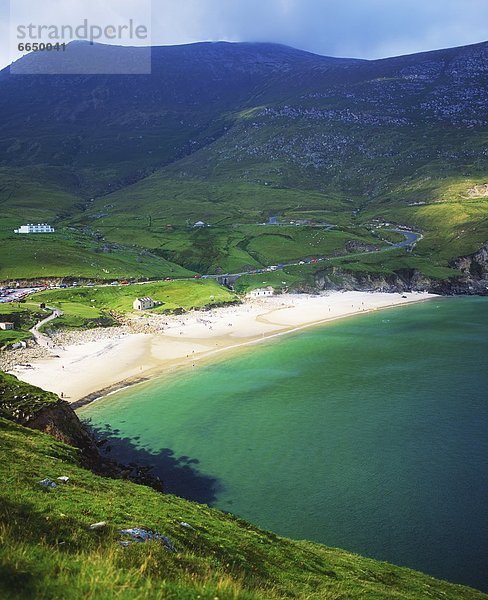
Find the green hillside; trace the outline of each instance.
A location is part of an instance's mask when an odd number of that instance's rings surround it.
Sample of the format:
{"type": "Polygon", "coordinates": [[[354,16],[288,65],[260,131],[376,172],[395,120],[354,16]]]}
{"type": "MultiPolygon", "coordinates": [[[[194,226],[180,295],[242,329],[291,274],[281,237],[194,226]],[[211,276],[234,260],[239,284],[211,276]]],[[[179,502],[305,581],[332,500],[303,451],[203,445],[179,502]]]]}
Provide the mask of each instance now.
{"type": "MultiPolygon", "coordinates": [[[[0,73],[0,109],[5,117],[0,125],[0,281],[15,278],[58,277],[98,279],[178,276],[187,272],[237,272],[308,255],[312,235],[292,240],[282,248],[252,228],[276,215],[283,224],[300,219],[335,225],[337,231],[363,238],[374,218],[417,228],[425,235],[412,257],[405,252],[405,262],[413,269],[424,263],[443,270],[458,257],[476,252],[488,238],[488,182],[487,43],[375,61],[333,59],[272,44],[205,43],[152,49],[152,75],[138,77],[136,87],[131,76],[89,76],[81,78],[35,75],[27,78],[10,76],[8,68],[0,73]],[[20,223],[46,220],[57,228],[55,236],[27,240],[11,233],[20,223]],[[192,232],[192,225],[200,219],[212,225],[210,232],[192,232]]],[[[71,44],[62,60],[98,61],[109,49],[102,45],[71,44]]],[[[58,59],[37,54],[21,59],[42,73],[46,61],[58,59]]],[[[323,252],[334,254],[341,244],[327,244],[323,252]]],[[[117,52],[137,55],[137,48],[119,48],[117,52]]]]}
{"type": "Polygon", "coordinates": [[[25,428],[8,420],[41,413],[43,409],[57,406],[59,401],[54,395],[20,382],[13,377],[0,374],[0,472],[3,483],[0,495],[1,520],[0,527],[0,593],[3,598],[106,598],[243,599],[313,598],[328,599],[349,598],[418,600],[422,599],[471,600],[486,598],[481,592],[435,579],[417,572],[305,541],[292,541],[259,529],[229,514],[124,480],[100,477],[82,467],[80,452],[43,433],[25,428]],[[119,543],[127,539],[119,530],[136,527],[155,531],[167,537],[176,551],[171,551],[161,540],[125,545],[119,543]],[[39,482],[47,477],[58,484],[54,489],[43,487],[39,482]],[[103,522],[107,525],[90,530],[90,524],[103,522]],[[70,477],[66,484],[57,480],[60,476],[70,477]]]}
{"type": "Polygon", "coordinates": [[[49,313],[39,308],[39,304],[27,303],[2,303],[0,306],[0,320],[14,323],[14,330],[0,330],[0,348],[4,347],[16,342],[28,339],[32,337],[29,331],[36,323],[46,317],[49,313]]]}
{"type": "Polygon", "coordinates": [[[51,329],[62,327],[91,327],[114,324],[112,313],[120,314],[133,311],[133,302],[137,297],[150,296],[157,304],[150,313],[160,313],[190,310],[196,308],[208,308],[238,301],[237,297],[226,288],[211,280],[170,281],[133,285],[74,288],[58,290],[48,290],[34,294],[31,299],[33,305],[42,303],[61,310],[64,314],[46,326],[51,329]]]}

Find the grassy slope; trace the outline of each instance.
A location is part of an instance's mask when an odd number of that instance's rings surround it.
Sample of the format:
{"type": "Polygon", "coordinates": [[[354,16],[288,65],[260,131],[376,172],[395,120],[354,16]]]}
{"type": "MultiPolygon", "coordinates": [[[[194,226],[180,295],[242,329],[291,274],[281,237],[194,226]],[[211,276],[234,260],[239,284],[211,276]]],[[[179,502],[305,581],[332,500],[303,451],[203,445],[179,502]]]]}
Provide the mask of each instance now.
{"type": "Polygon", "coordinates": [[[54,393],[45,391],[41,389],[21,381],[15,377],[7,374],[0,371],[0,417],[7,419],[14,420],[22,416],[33,417],[41,410],[59,402],[59,398],[54,393]]]}
{"type": "MultiPolygon", "coordinates": [[[[130,277],[155,277],[163,275],[184,275],[186,270],[140,248],[121,243],[108,249],[87,227],[75,229],[64,226],[66,219],[85,210],[87,204],[75,184],[79,176],[68,168],[43,166],[27,168],[0,168],[0,204],[2,208],[0,219],[0,246],[3,250],[0,254],[0,280],[42,277],[83,277],[103,280],[130,277]],[[56,228],[55,235],[20,236],[13,233],[14,229],[27,222],[48,222],[56,228]]],[[[101,176],[99,171],[94,177],[101,176]]]]}
{"type": "Polygon", "coordinates": [[[5,303],[0,305],[0,321],[9,321],[14,323],[15,330],[0,331],[0,347],[19,341],[31,338],[29,330],[40,320],[48,316],[49,312],[45,312],[39,308],[39,304],[23,303],[5,303]]]}
{"type": "Polygon", "coordinates": [[[328,259],[317,263],[285,267],[283,270],[252,275],[246,275],[238,279],[235,285],[236,291],[243,292],[265,286],[271,286],[277,290],[284,290],[295,287],[300,287],[304,284],[314,287],[316,275],[331,267],[338,267],[343,271],[355,274],[367,274],[381,276],[387,276],[399,271],[411,269],[416,269],[433,280],[441,280],[458,277],[461,273],[454,269],[438,265],[421,256],[414,254],[407,254],[403,249],[393,249],[378,253],[360,253],[328,259]]]}
{"type": "MultiPolygon", "coordinates": [[[[454,258],[472,253],[481,247],[488,239],[488,198],[463,198],[461,193],[455,194],[451,197],[445,192],[450,189],[439,186],[438,196],[439,201],[420,206],[393,207],[383,207],[377,211],[369,207],[366,213],[361,217],[372,216],[378,216],[399,223],[407,223],[421,230],[426,237],[418,243],[416,250],[420,255],[429,259],[435,264],[445,265],[454,258]]],[[[462,184],[463,193],[470,188],[469,184],[462,184]]]]}
{"type": "Polygon", "coordinates": [[[442,599],[479,599],[487,597],[480,592],[440,581],[411,570],[397,567],[312,543],[291,541],[261,530],[228,514],[169,495],[162,495],[148,488],[125,481],[101,478],[78,466],[77,451],[44,434],[28,430],[1,418],[0,470],[3,482],[0,502],[3,518],[0,527],[0,590],[3,598],[112,598],[237,599],[309,598],[442,599]],[[171,554],[158,543],[135,544],[126,548],[120,547],[118,529],[137,526],[150,528],[167,535],[178,549],[171,554]],[[37,482],[46,477],[53,479],[62,475],[70,476],[70,481],[51,490],[43,489],[37,482]],[[88,525],[102,520],[107,521],[107,528],[90,532],[88,525]],[[190,523],[194,529],[185,529],[179,525],[180,520],[190,523]]]}
{"type": "Polygon", "coordinates": [[[213,280],[201,280],[195,281],[186,280],[182,281],[169,281],[136,285],[71,288],[60,290],[49,290],[32,295],[32,302],[45,303],[50,306],[59,308],[65,313],[61,318],[49,323],[47,327],[85,327],[91,323],[96,324],[96,320],[103,319],[110,320],[109,313],[113,311],[118,313],[129,312],[133,310],[133,302],[137,297],[148,296],[162,304],[150,312],[161,312],[208,307],[236,301],[236,296],[226,288],[219,285],[213,280]]]}
{"type": "MultiPolygon", "coordinates": [[[[212,222],[223,218],[226,224],[236,222],[261,222],[265,217],[289,210],[296,210],[302,207],[324,211],[335,214],[348,205],[342,198],[314,191],[309,191],[298,188],[266,186],[264,181],[243,182],[209,177],[177,176],[172,177],[173,173],[163,169],[135,184],[96,200],[89,212],[103,215],[96,221],[96,225],[112,225],[119,216],[118,225],[133,225],[134,213],[138,219],[148,219],[150,214],[155,221],[179,225],[202,220],[212,222]],[[124,223],[122,219],[129,216],[132,220],[124,223]]],[[[82,223],[86,222],[87,215],[76,218],[82,223]]],[[[207,155],[201,150],[202,161],[207,155]]],[[[184,162],[177,163],[184,170],[184,162]]]]}
{"type": "Polygon", "coordinates": [[[53,234],[19,235],[13,234],[13,228],[23,222],[10,219],[7,226],[4,220],[0,232],[0,244],[7,250],[0,255],[0,281],[9,279],[56,278],[68,277],[101,280],[172,276],[186,276],[190,274],[188,270],[151,253],[147,249],[121,244],[104,249],[105,244],[99,242],[90,234],[69,228],[60,228],[53,234]]]}
{"type": "MultiPolygon", "coordinates": [[[[381,158],[362,167],[362,180],[357,182],[356,191],[342,190],[327,177],[314,183],[313,178],[305,179],[303,171],[285,163],[281,168],[270,162],[268,173],[260,175],[263,163],[255,160],[244,160],[222,167],[213,154],[218,154],[212,146],[136,184],[97,201],[92,210],[105,216],[96,221],[97,228],[110,240],[132,239],[140,245],[159,249],[163,256],[197,270],[205,271],[219,267],[226,271],[234,271],[246,266],[269,264],[308,256],[314,231],[300,239],[294,234],[295,247],[293,252],[287,252],[293,244],[277,244],[278,239],[249,231],[250,226],[240,225],[229,231],[229,225],[263,221],[270,215],[279,214],[283,219],[312,218],[336,224],[341,228],[350,228],[357,236],[365,236],[362,226],[377,218],[418,228],[425,236],[416,249],[423,262],[406,255],[403,262],[412,268],[423,268],[423,274],[428,275],[428,266],[445,268],[452,259],[477,251],[488,238],[488,198],[470,198],[467,190],[487,180],[486,168],[465,166],[465,174],[460,167],[432,161],[424,166],[420,175],[409,176],[408,169],[397,162],[391,167],[381,158]],[[193,222],[200,219],[224,226],[211,232],[197,234],[207,239],[203,242],[193,234],[178,228],[185,222],[193,222]],[[129,214],[134,206],[144,206],[145,217],[129,221],[129,214]],[[199,178],[199,170],[212,173],[212,177],[199,178]],[[378,186],[373,195],[367,187],[372,185],[378,186]],[[148,227],[149,215],[153,215],[152,228],[148,227]],[[384,175],[390,168],[395,170],[391,176],[384,175]],[[245,173],[240,181],[239,175],[241,168],[245,173]],[[415,202],[426,202],[422,205],[411,206],[415,202]],[[215,176],[216,165],[222,168],[215,176]],[[309,190],[314,184],[318,190],[309,190]],[[282,172],[281,177],[271,175],[282,172]]],[[[350,162],[337,166],[344,181],[353,181],[358,163],[350,162]]],[[[380,144],[382,132],[374,139],[380,144]]],[[[412,155],[415,146],[412,140],[412,155]]]]}

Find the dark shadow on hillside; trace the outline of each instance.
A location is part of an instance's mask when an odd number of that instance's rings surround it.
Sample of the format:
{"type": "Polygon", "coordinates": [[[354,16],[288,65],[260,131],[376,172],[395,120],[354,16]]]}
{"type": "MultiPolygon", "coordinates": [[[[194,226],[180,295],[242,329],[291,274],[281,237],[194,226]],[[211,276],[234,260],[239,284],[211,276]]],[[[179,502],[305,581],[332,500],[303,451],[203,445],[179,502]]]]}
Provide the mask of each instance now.
{"type": "MultiPolygon", "coordinates": [[[[6,539],[29,545],[41,544],[47,548],[56,549],[66,553],[77,553],[90,547],[90,543],[98,545],[98,539],[100,532],[89,531],[90,517],[85,520],[66,515],[61,518],[46,518],[46,507],[52,499],[56,499],[59,490],[43,488],[36,480],[31,492],[35,502],[31,502],[4,497],[0,497],[0,515],[7,531],[6,539]],[[38,499],[41,495],[49,498],[47,504],[38,499]]],[[[70,484],[58,484],[58,488],[64,488],[64,494],[70,494],[70,484]]],[[[26,583],[32,584],[28,581],[28,572],[24,573],[21,565],[19,577],[26,576],[26,583]]],[[[0,568],[0,582],[6,575],[4,571],[0,568]]]]}
{"type": "Polygon", "coordinates": [[[211,504],[216,501],[218,492],[223,488],[218,479],[198,472],[195,466],[200,462],[187,456],[176,457],[172,449],[166,448],[162,449],[158,452],[153,452],[138,445],[138,438],[119,437],[120,432],[107,424],[103,426],[94,426],[88,421],[86,425],[94,435],[102,455],[126,466],[130,471],[130,476],[140,472],[142,467],[149,475],[158,477],[163,483],[163,489],[165,493],[175,494],[184,498],[202,503],[211,504]]]}

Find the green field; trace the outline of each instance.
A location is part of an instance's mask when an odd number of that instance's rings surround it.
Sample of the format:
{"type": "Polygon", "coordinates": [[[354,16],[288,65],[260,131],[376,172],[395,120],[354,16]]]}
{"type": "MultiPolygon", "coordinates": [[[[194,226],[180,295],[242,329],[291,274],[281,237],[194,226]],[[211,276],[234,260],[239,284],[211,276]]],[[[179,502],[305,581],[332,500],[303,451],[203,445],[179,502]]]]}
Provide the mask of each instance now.
{"type": "Polygon", "coordinates": [[[198,598],[209,600],[247,600],[368,598],[379,600],[479,600],[487,597],[481,592],[435,579],[415,571],[368,559],[343,551],[304,541],[293,541],[259,529],[229,514],[127,481],[100,477],[80,466],[80,451],[59,442],[46,434],[27,429],[8,420],[33,415],[57,402],[57,397],[0,373],[0,473],[3,483],[0,495],[0,505],[3,517],[0,527],[0,595],[6,599],[28,598],[65,599],[98,598],[191,600],[198,598]],[[132,527],[151,529],[169,537],[177,552],[169,552],[161,542],[135,543],[123,548],[119,529],[132,527]],[[45,478],[56,481],[58,476],[69,476],[69,482],[52,489],[43,488],[38,482],[45,478]],[[105,521],[107,526],[91,531],[90,524],[105,521]]]}
{"type": "Polygon", "coordinates": [[[204,308],[237,302],[237,296],[213,280],[178,280],[129,285],[84,287],[48,290],[34,294],[25,302],[0,304],[0,320],[8,320],[15,323],[15,331],[0,331],[0,347],[7,346],[15,342],[28,339],[32,337],[29,331],[36,323],[49,315],[51,311],[39,309],[42,303],[52,308],[57,308],[63,311],[63,315],[43,327],[48,330],[63,328],[75,329],[112,326],[117,324],[117,316],[134,310],[133,303],[137,297],[149,296],[159,304],[149,311],[158,314],[186,311],[196,308],[204,308]]]}
{"type": "MultiPolygon", "coordinates": [[[[471,254],[480,248],[488,239],[488,198],[467,198],[459,199],[459,193],[457,198],[442,200],[421,206],[401,207],[382,207],[381,213],[375,213],[370,206],[361,217],[365,219],[380,214],[382,218],[401,224],[406,223],[415,228],[419,229],[424,235],[424,239],[418,242],[415,251],[433,263],[444,266],[457,257],[471,254]]],[[[443,197],[444,188],[440,188],[438,196],[443,197]]],[[[468,190],[468,184],[463,184],[463,191],[468,190]]]]}
{"type": "Polygon", "coordinates": [[[29,331],[37,322],[50,314],[49,311],[44,311],[40,309],[38,304],[26,303],[2,303],[0,306],[0,320],[14,323],[15,329],[6,331],[0,330],[0,347],[7,346],[16,342],[29,339],[32,337],[29,331]]]}
{"type": "MultiPolygon", "coordinates": [[[[395,185],[388,194],[382,193],[366,203],[363,198],[332,191],[324,192],[225,180],[222,174],[217,178],[204,180],[194,178],[190,181],[172,178],[176,167],[155,173],[139,182],[88,203],[77,202],[75,197],[59,192],[49,210],[45,209],[45,199],[52,188],[41,188],[32,197],[28,182],[17,191],[0,220],[0,246],[5,249],[0,255],[0,281],[16,279],[80,279],[102,282],[117,279],[161,279],[165,277],[183,277],[196,273],[239,272],[318,255],[333,256],[344,251],[345,244],[352,240],[386,245],[385,241],[398,241],[402,237],[383,228],[374,234],[374,219],[415,227],[425,237],[417,244],[414,257],[404,252],[401,267],[420,269],[427,277],[434,270],[440,274],[455,258],[475,252],[488,238],[488,198],[476,197],[469,191],[483,184],[485,178],[454,175],[436,178],[434,171],[419,178],[406,178],[395,185]],[[22,236],[12,233],[23,222],[26,211],[40,220],[47,220],[56,227],[55,234],[22,236]],[[298,219],[334,224],[335,228],[329,231],[315,227],[290,225],[271,226],[257,224],[266,222],[269,216],[276,216],[283,223],[298,219]],[[199,229],[192,226],[198,219],[212,226],[199,229]]],[[[200,154],[191,159],[196,171],[200,154]]],[[[363,261],[357,260],[355,269],[359,272],[363,261]]],[[[19,172],[20,181],[27,176],[19,172]]]]}
{"type": "Polygon", "coordinates": [[[32,303],[44,303],[48,306],[58,308],[64,312],[63,316],[47,324],[48,329],[63,327],[75,328],[91,326],[110,325],[116,323],[111,315],[115,315],[133,311],[133,302],[137,297],[148,296],[159,304],[149,312],[160,313],[190,310],[194,308],[204,308],[238,301],[237,297],[226,288],[219,285],[213,280],[183,280],[141,284],[112,286],[99,286],[48,290],[34,294],[31,298],[32,303]]]}
{"type": "Polygon", "coordinates": [[[98,281],[132,278],[138,279],[183,276],[191,275],[190,271],[153,254],[147,249],[121,244],[107,244],[91,233],[62,226],[52,234],[43,234],[21,235],[13,233],[13,228],[24,222],[19,219],[0,219],[0,244],[5,250],[0,255],[0,282],[16,279],[31,279],[44,280],[60,278],[77,279],[83,278],[98,281]]]}
{"type": "Polygon", "coordinates": [[[120,228],[107,229],[106,238],[114,241],[126,237],[140,244],[150,245],[153,252],[163,256],[192,270],[204,273],[234,272],[268,266],[274,263],[279,263],[319,255],[329,255],[343,251],[346,243],[351,240],[367,243],[382,243],[367,230],[359,227],[348,231],[336,230],[329,231],[324,228],[289,225],[277,226],[236,224],[232,226],[214,226],[198,229],[184,226],[167,228],[120,228]]]}

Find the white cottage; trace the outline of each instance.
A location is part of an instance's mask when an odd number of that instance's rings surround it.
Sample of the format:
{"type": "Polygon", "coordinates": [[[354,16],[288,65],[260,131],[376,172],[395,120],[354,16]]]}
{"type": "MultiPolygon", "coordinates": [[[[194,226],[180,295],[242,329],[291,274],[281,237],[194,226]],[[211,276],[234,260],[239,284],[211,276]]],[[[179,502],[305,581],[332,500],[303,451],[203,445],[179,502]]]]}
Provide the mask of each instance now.
{"type": "Polygon", "coordinates": [[[247,294],[248,299],[249,298],[256,298],[269,297],[274,295],[274,291],[272,287],[269,287],[265,288],[260,288],[253,290],[247,294]]]}
{"type": "Polygon", "coordinates": [[[144,310],[152,308],[155,306],[155,302],[149,297],[140,297],[142,298],[137,298],[133,303],[133,308],[136,310],[144,310]]]}

